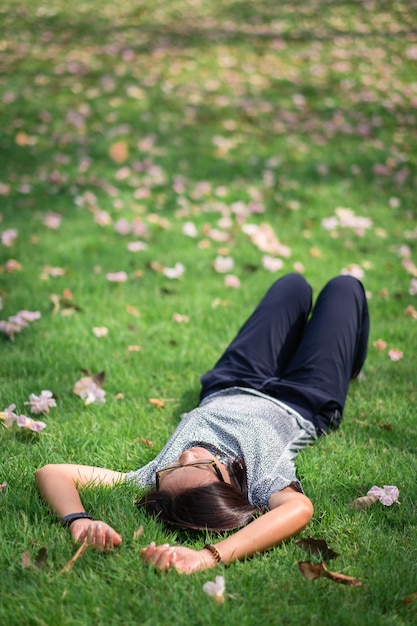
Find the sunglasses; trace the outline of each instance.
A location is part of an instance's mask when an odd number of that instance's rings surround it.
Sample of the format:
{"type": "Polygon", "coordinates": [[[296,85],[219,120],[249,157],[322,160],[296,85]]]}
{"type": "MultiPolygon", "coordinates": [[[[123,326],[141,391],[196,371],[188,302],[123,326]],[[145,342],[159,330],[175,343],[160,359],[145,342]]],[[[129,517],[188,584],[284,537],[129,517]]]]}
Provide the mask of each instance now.
{"type": "Polygon", "coordinates": [[[215,459],[209,459],[183,464],[177,464],[165,467],[160,470],[156,471],[155,475],[156,479],[156,489],[159,489],[159,483],[160,477],[164,472],[173,471],[176,469],[186,467],[212,466],[219,480],[224,483],[225,481],[215,459]]]}

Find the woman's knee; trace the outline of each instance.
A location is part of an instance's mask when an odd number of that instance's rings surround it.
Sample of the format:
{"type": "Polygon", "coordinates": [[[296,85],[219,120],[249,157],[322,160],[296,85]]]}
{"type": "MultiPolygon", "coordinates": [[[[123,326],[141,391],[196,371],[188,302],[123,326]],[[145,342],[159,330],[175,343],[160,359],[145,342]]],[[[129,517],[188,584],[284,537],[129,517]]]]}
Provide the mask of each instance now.
{"type": "Polygon", "coordinates": [[[329,280],[325,287],[326,290],[337,293],[340,297],[355,296],[360,299],[366,300],[366,297],[363,285],[358,279],[352,276],[348,275],[340,275],[329,280]]]}
{"type": "Polygon", "coordinates": [[[290,295],[294,298],[298,298],[302,301],[311,302],[312,294],[312,288],[304,277],[300,274],[293,272],[284,275],[273,284],[272,289],[282,289],[286,291],[286,293],[290,295]]]}

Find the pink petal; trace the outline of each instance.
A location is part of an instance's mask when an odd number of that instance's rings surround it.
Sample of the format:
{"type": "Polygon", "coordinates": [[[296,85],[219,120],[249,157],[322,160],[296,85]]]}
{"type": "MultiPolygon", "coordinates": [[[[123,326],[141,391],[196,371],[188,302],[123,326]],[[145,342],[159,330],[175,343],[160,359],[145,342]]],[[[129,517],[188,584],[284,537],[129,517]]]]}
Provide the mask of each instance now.
{"type": "Polygon", "coordinates": [[[401,360],[403,357],[403,353],[401,350],[397,349],[390,349],[388,353],[390,359],[395,362],[401,360]]]}
{"type": "Polygon", "coordinates": [[[107,280],[111,282],[117,282],[119,283],[126,282],[128,277],[127,276],[126,272],[122,271],[118,272],[112,273],[107,273],[106,276],[107,280]]]}
{"type": "Polygon", "coordinates": [[[366,495],[369,496],[375,496],[379,498],[380,499],[384,494],[384,489],[381,488],[377,486],[373,486],[367,493],[366,495]]]}

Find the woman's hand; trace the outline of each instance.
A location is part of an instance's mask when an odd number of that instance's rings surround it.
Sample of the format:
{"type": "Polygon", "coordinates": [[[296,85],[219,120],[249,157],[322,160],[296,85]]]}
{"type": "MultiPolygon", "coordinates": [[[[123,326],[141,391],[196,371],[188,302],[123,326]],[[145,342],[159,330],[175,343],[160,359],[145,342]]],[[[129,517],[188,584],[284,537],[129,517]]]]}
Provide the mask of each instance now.
{"type": "Polygon", "coordinates": [[[152,541],[148,546],[141,551],[144,562],[153,564],[159,571],[166,571],[170,569],[175,569],[181,573],[191,574],[206,569],[214,567],[217,563],[212,554],[207,549],[195,550],[186,547],[167,544],[157,546],[152,541]]]}
{"type": "Polygon", "coordinates": [[[122,543],[122,537],[110,526],[106,523],[101,521],[93,521],[86,519],[78,519],[73,522],[70,527],[70,533],[75,541],[80,542],[87,540],[87,545],[92,546],[101,551],[110,550],[118,546],[122,543]]]}

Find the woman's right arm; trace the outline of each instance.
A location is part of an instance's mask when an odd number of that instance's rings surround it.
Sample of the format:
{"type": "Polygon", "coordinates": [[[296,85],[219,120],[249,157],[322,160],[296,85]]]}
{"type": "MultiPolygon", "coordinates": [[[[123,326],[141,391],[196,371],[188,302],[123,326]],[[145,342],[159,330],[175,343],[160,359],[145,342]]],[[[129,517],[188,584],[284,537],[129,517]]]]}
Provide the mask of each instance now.
{"type": "MultiPolygon", "coordinates": [[[[64,464],[50,464],[38,469],[35,475],[38,488],[42,496],[56,514],[61,518],[70,514],[84,512],[85,510],[78,492],[79,487],[87,485],[95,486],[100,485],[113,485],[124,480],[125,474],[112,470],[91,466],[64,464]]],[[[89,545],[93,545],[100,549],[108,549],[119,545],[122,540],[121,536],[106,523],[98,520],[78,519],[71,524],[69,529],[72,536],[76,541],[84,541],[86,538],[89,545]]]]}

